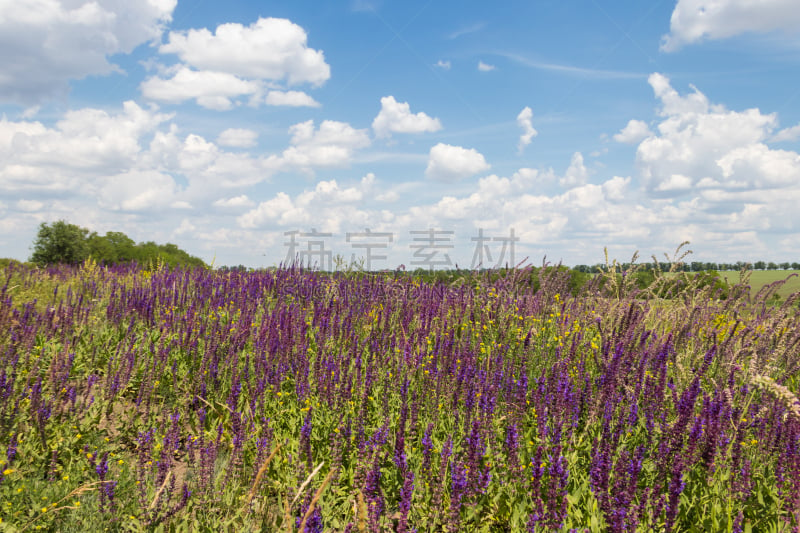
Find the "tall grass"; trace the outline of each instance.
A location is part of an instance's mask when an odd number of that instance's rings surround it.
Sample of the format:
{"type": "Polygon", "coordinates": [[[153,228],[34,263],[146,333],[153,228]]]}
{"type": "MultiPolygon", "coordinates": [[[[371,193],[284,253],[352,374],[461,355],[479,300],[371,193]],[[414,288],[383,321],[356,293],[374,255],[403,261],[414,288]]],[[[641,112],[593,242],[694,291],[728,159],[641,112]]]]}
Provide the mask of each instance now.
{"type": "Polygon", "coordinates": [[[800,423],[797,400],[800,347],[797,294],[774,306],[766,293],[753,297],[735,287],[722,298],[709,286],[688,278],[677,292],[659,277],[643,290],[611,262],[607,273],[574,295],[569,272],[552,268],[466,275],[458,282],[398,275],[326,274],[295,268],[261,272],[116,268],[89,264],[43,270],[12,263],[0,271],[0,525],[4,530],[94,531],[624,531],[792,531],[800,527],[800,423]]]}

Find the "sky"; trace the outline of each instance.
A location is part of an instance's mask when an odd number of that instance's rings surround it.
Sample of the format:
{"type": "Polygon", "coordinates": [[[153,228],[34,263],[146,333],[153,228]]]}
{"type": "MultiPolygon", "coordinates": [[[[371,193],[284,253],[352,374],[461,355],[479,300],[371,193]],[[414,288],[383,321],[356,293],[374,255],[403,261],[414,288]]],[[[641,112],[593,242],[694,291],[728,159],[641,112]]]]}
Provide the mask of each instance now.
{"type": "Polygon", "coordinates": [[[669,255],[685,240],[697,261],[800,260],[800,15],[795,0],[619,0],[478,2],[470,0],[301,0],[205,2],[201,0],[0,0],[0,257],[28,259],[39,225],[62,219],[97,232],[122,231],[136,241],[170,242],[214,265],[275,266],[294,256],[327,268],[355,263],[368,269],[486,267],[547,261],[570,265],[603,263],[606,247],[611,258],[627,261],[637,250],[644,260],[669,255]]]}

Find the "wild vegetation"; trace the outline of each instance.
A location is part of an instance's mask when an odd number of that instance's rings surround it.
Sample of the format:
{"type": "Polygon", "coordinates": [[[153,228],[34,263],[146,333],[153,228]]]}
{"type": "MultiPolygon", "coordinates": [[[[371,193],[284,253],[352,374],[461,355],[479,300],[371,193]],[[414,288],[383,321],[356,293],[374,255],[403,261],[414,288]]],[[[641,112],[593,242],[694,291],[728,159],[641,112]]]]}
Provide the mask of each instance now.
{"type": "Polygon", "coordinates": [[[44,223],[40,225],[33,246],[31,262],[40,266],[55,264],[79,264],[88,259],[107,265],[136,262],[141,265],[165,264],[169,266],[200,267],[206,266],[202,260],[187,253],[174,244],[157,244],[151,241],[138,244],[122,232],[108,232],[103,236],[62,220],[50,224],[44,223]]]}
{"type": "Polygon", "coordinates": [[[4,531],[525,531],[797,531],[800,523],[800,403],[797,399],[800,346],[797,294],[773,303],[774,283],[752,297],[746,284],[720,285],[717,280],[657,270],[644,287],[634,269],[609,264],[605,273],[576,286],[572,271],[556,267],[462,274],[449,280],[395,273],[323,273],[294,268],[258,271],[102,266],[90,260],[81,265],[38,268],[13,262],[0,271],[0,522],[4,531]]]}

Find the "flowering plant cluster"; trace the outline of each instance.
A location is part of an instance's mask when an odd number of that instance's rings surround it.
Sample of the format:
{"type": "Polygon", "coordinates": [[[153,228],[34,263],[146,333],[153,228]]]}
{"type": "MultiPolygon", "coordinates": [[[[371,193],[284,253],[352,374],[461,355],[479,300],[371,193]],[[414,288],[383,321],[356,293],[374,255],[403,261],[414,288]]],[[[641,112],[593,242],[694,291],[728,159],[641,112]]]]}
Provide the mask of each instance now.
{"type": "Polygon", "coordinates": [[[590,282],[579,295],[570,295],[568,274],[556,269],[540,269],[534,291],[530,271],[467,273],[457,283],[427,282],[408,274],[325,273],[293,268],[252,272],[84,266],[37,269],[13,264],[0,272],[0,520],[19,529],[62,531],[128,530],[360,531],[786,531],[800,528],[800,403],[796,398],[800,365],[800,326],[796,296],[776,306],[766,292],[752,300],[744,289],[721,300],[709,289],[688,290],[672,301],[643,295],[634,289],[590,282]]]}

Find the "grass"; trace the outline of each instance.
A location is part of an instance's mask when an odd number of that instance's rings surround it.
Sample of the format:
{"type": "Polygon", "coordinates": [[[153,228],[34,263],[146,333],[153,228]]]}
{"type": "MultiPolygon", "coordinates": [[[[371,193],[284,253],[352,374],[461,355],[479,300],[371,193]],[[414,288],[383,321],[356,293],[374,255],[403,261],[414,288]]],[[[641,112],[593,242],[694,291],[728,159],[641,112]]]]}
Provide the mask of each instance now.
{"type": "Polygon", "coordinates": [[[79,268],[38,269],[12,264],[0,271],[0,531],[412,531],[735,531],[790,531],[800,526],[800,316],[791,296],[779,305],[746,298],[712,299],[710,289],[688,283],[674,299],[642,299],[627,277],[589,284],[573,296],[569,272],[545,269],[474,275],[460,284],[409,276],[316,273],[292,268],[250,273],[101,267],[88,263],[79,268]]]}
{"type": "MultiPolygon", "coordinates": [[[[751,295],[754,296],[765,286],[780,281],[787,281],[777,289],[775,293],[779,295],[781,299],[785,299],[789,296],[800,291],[800,271],[796,270],[755,270],[750,272],[749,284],[751,288],[751,295]]],[[[726,279],[729,284],[735,284],[739,282],[740,278],[740,272],[736,271],[721,271],[719,273],[722,278],[726,279]]]]}

